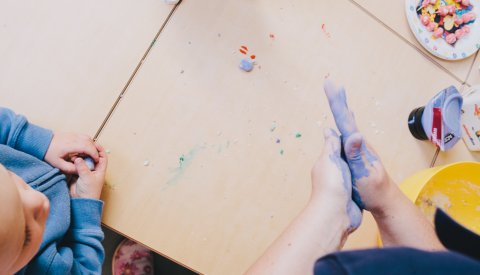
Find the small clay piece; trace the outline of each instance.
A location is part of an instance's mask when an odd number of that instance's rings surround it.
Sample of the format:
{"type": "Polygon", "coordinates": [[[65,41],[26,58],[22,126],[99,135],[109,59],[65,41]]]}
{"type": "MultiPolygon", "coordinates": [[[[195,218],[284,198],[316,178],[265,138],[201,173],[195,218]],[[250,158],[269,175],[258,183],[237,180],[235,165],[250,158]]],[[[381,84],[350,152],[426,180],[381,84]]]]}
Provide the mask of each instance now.
{"type": "Polygon", "coordinates": [[[455,34],[451,34],[447,35],[445,39],[447,43],[452,44],[454,44],[457,40],[455,34]]]}
{"type": "Polygon", "coordinates": [[[428,25],[430,22],[430,17],[427,15],[423,15],[421,18],[421,22],[424,26],[428,26],[428,25]]]}
{"type": "Polygon", "coordinates": [[[95,164],[93,159],[89,157],[85,157],[84,160],[84,161],[86,165],[91,171],[94,170],[95,164]]]}
{"type": "Polygon", "coordinates": [[[449,15],[444,18],[444,27],[446,31],[450,31],[453,28],[454,24],[454,20],[453,16],[449,15]]]}
{"type": "Polygon", "coordinates": [[[252,71],[254,66],[254,62],[252,60],[246,59],[242,59],[239,66],[242,70],[248,72],[252,71]]]}
{"type": "Polygon", "coordinates": [[[436,29],[433,33],[434,36],[438,38],[442,37],[442,36],[444,32],[443,28],[440,27],[436,29]]]}
{"type": "Polygon", "coordinates": [[[421,0],[417,8],[417,13],[421,23],[432,35],[432,39],[443,39],[450,45],[454,46],[457,41],[464,38],[470,31],[470,27],[467,25],[474,23],[476,19],[476,15],[473,11],[473,6],[470,0],[421,0]]]}
{"type": "Polygon", "coordinates": [[[457,39],[457,40],[462,38],[465,34],[465,31],[462,29],[458,29],[455,31],[455,35],[457,39]]]}

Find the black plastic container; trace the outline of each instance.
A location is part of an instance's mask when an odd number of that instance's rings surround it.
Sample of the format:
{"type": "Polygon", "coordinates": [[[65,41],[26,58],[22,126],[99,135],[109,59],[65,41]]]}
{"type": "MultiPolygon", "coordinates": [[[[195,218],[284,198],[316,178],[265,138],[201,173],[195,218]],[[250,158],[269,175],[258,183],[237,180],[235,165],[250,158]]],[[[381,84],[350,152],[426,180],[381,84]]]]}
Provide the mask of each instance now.
{"type": "Polygon", "coordinates": [[[408,121],[409,130],[414,137],[419,140],[428,140],[428,137],[422,123],[422,118],[425,108],[426,107],[420,107],[413,110],[412,111],[409,116],[408,121]]]}

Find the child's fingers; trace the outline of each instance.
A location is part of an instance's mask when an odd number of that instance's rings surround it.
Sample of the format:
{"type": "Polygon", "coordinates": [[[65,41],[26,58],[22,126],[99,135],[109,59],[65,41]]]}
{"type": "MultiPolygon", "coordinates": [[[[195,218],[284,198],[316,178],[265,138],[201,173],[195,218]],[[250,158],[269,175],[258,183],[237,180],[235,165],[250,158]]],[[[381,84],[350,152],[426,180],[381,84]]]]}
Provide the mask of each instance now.
{"type": "Polygon", "coordinates": [[[96,148],[99,153],[101,152],[105,152],[105,149],[100,144],[96,143],[94,143],[94,144],[96,148]]]}
{"type": "Polygon", "coordinates": [[[63,172],[67,174],[75,174],[76,172],[76,168],[74,164],[70,162],[66,161],[62,159],[61,159],[58,164],[57,167],[58,168],[63,172]]]}
{"type": "Polygon", "coordinates": [[[104,173],[106,170],[108,162],[108,159],[107,154],[104,148],[100,145],[96,143],[95,144],[95,145],[98,151],[99,156],[99,160],[95,168],[95,171],[98,171],[104,173]]]}
{"type": "Polygon", "coordinates": [[[90,175],[91,171],[90,170],[83,159],[81,158],[77,158],[75,161],[75,167],[78,174],[80,178],[90,175]]]}
{"type": "Polygon", "coordinates": [[[101,151],[99,152],[100,156],[99,161],[96,166],[94,170],[102,173],[105,173],[107,167],[108,161],[107,156],[106,158],[106,153],[103,151],[101,151]]]}
{"type": "Polygon", "coordinates": [[[98,162],[99,158],[99,156],[97,148],[95,144],[91,139],[87,138],[83,138],[83,139],[78,140],[70,151],[74,151],[75,153],[87,155],[91,157],[96,162],[98,162]]]}
{"type": "Polygon", "coordinates": [[[107,154],[104,148],[99,144],[95,143],[95,145],[98,151],[99,157],[100,158],[108,159],[107,154]]]}

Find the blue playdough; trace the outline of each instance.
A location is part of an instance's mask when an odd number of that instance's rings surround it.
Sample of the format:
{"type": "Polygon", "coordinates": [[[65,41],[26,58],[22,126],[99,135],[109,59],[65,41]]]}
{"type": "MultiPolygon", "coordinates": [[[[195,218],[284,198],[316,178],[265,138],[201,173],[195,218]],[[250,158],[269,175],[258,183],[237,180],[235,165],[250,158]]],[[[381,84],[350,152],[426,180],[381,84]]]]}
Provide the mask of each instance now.
{"type": "Polygon", "coordinates": [[[253,70],[254,63],[253,62],[253,61],[246,59],[242,59],[239,66],[241,69],[247,72],[249,72],[253,70]]]}
{"type": "Polygon", "coordinates": [[[85,157],[84,159],[85,163],[88,167],[90,170],[94,170],[95,164],[93,159],[89,157],[85,157]]]}
{"type": "Polygon", "coordinates": [[[363,209],[365,206],[359,193],[357,184],[360,179],[369,177],[370,175],[369,169],[372,167],[374,162],[378,160],[374,154],[366,147],[363,137],[359,133],[354,118],[353,114],[348,108],[345,90],[343,87],[338,89],[335,87],[333,83],[327,80],[324,87],[331,109],[334,118],[337,126],[341,134],[342,149],[346,151],[342,153],[343,159],[347,161],[352,177],[352,198],[359,208],[363,209]],[[361,146],[353,147],[353,144],[361,146]]]}
{"type": "MultiPolygon", "coordinates": [[[[351,172],[347,163],[342,156],[341,150],[339,147],[334,153],[329,156],[330,160],[335,163],[339,170],[341,171],[343,180],[343,185],[348,192],[349,190],[356,191],[356,188],[353,188],[353,184],[351,172]]],[[[362,217],[362,207],[355,200],[355,196],[352,192],[352,200],[347,201],[347,214],[350,220],[350,229],[355,229],[359,227],[361,223],[362,217]]],[[[336,132],[330,129],[332,135],[337,139],[339,138],[336,132]]],[[[361,201],[357,190],[357,199],[361,201]]]]}

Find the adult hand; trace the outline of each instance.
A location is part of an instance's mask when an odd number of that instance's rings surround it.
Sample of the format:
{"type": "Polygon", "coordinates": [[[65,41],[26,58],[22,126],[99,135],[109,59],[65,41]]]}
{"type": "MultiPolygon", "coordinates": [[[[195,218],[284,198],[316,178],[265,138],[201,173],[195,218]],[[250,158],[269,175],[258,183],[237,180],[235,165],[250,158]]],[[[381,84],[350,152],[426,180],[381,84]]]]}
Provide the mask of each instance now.
{"type": "Polygon", "coordinates": [[[353,199],[360,208],[364,208],[372,212],[382,211],[389,197],[391,189],[395,185],[387,173],[377,154],[365,141],[362,135],[358,130],[353,114],[348,108],[345,90],[343,87],[337,88],[331,81],[326,80],[324,87],[336,124],[341,134],[342,144],[345,154],[346,159],[352,175],[353,187],[353,199]]]}
{"type": "Polygon", "coordinates": [[[79,157],[75,159],[74,163],[76,171],[78,174],[78,178],[71,183],[70,188],[70,193],[71,197],[76,198],[82,198],[99,199],[101,194],[102,189],[104,182],[107,165],[107,155],[104,149],[100,145],[96,145],[99,155],[98,162],[95,166],[93,171],[91,171],[83,159],[79,157]]]}
{"type": "Polygon", "coordinates": [[[77,170],[73,162],[78,157],[90,156],[97,164],[99,160],[99,156],[98,149],[93,141],[89,136],[70,133],[55,133],[44,158],[46,162],[59,169],[66,174],[74,174],[77,170]]]}
{"type": "Polygon", "coordinates": [[[361,225],[362,215],[360,208],[352,201],[352,177],[348,166],[341,156],[341,142],[339,137],[335,131],[331,129],[325,129],[324,134],[325,138],[325,142],[323,151],[312,170],[312,200],[317,200],[328,203],[330,209],[337,212],[338,218],[345,215],[348,216],[349,224],[347,230],[348,234],[352,232],[361,225]]]}

